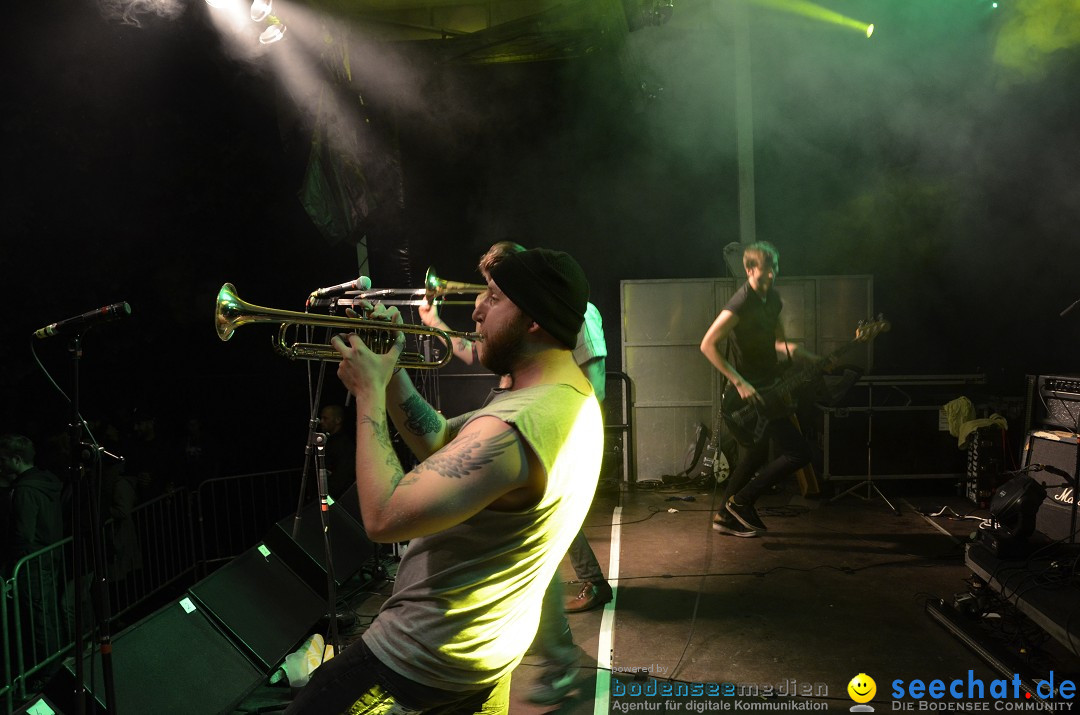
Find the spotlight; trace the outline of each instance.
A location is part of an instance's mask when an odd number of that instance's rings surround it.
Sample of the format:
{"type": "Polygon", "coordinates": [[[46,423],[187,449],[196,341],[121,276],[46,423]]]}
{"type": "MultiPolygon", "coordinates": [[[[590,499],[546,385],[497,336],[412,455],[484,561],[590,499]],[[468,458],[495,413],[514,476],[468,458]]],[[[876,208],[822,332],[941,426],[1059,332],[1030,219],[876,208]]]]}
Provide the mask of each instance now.
{"type": "Polygon", "coordinates": [[[275,16],[270,15],[268,21],[268,25],[264,31],[259,35],[259,42],[264,45],[274,43],[280,41],[283,37],[287,27],[275,16]]]}
{"type": "Polygon", "coordinates": [[[991,501],[990,509],[993,528],[983,532],[983,543],[997,555],[1003,558],[1022,556],[1028,539],[1033,534],[1036,523],[1036,515],[1046,496],[1046,488],[1025,474],[1022,474],[1010,480],[997,489],[991,501]]]}
{"type": "Polygon", "coordinates": [[[866,36],[868,39],[873,35],[875,27],[874,24],[869,24],[866,28],[866,36]]]}
{"type": "Polygon", "coordinates": [[[260,22],[270,16],[272,11],[272,0],[253,0],[250,10],[250,16],[252,21],[256,22],[260,22]]]}

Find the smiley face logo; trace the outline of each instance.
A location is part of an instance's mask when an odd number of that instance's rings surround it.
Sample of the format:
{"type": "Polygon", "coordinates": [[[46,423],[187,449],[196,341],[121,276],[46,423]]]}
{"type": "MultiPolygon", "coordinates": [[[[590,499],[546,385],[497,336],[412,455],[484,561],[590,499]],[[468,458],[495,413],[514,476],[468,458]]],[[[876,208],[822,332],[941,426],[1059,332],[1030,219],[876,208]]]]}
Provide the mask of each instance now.
{"type": "Polygon", "coordinates": [[[849,681],[847,691],[852,700],[857,703],[864,704],[872,700],[876,693],[876,683],[872,678],[864,673],[860,673],[849,681]]]}

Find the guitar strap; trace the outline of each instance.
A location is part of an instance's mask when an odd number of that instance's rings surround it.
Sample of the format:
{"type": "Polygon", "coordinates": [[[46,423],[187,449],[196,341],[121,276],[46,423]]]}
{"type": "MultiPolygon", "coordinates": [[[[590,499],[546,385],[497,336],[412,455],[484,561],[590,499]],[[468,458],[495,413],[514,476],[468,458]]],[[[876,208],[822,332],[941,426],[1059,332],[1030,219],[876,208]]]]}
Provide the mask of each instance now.
{"type": "Polygon", "coordinates": [[[791,366],[793,362],[793,357],[787,340],[785,331],[784,331],[782,322],[778,317],[778,326],[781,336],[784,341],[787,360],[787,367],[791,366]]]}

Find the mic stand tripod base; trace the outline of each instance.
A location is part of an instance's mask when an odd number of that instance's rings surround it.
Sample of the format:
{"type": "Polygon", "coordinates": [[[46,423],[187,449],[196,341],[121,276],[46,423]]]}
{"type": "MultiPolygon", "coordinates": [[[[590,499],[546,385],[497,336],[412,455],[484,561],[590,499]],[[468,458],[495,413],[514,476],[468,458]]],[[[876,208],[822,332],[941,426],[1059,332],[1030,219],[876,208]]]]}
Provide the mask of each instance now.
{"type": "Polygon", "coordinates": [[[896,516],[901,516],[900,512],[879,489],[872,479],[867,478],[830,499],[831,503],[849,494],[851,494],[865,501],[870,501],[875,494],[883,500],[889,508],[896,516]],[[865,486],[867,491],[866,497],[860,494],[853,494],[854,491],[865,486]]]}

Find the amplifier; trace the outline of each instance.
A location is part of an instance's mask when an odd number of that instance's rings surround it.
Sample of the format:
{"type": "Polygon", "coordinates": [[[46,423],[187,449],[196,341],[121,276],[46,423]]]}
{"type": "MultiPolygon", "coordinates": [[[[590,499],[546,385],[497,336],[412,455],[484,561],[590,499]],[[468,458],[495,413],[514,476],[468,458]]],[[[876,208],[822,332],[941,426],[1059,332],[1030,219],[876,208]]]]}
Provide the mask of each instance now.
{"type": "MultiPolygon", "coordinates": [[[[1072,536],[1071,519],[1075,488],[1070,482],[1075,482],[1080,454],[1080,435],[1071,432],[1049,431],[1031,431],[1024,448],[1023,464],[1027,467],[1034,464],[1047,465],[1044,470],[1030,473],[1033,479],[1046,485],[1047,498],[1043,502],[1037,514],[1036,529],[1054,541],[1068,539],[1072,536]]],[[[1076,527],[1080,529],[1080,514],[1076,527]]]]}
{"type": "Polygon", "coordinates": [[[1080,432],[1080,376],[1040,376],[1028,375],[1025,411],[1025,425],[1027,429],[1039,429],[1043,427],[1066,430],[1072,432],[1080,432]]]}
{"type": "Polygon", "coordinates": [[[967,498],[980,508],[989,508],[993,493],[1002,481],[1002,456],[1005,450],[1005,437],[1001,427],[989,426],[975,430],[975,435],[968,446],[966,481],[964,487],[964,493],[967,498]]]}

